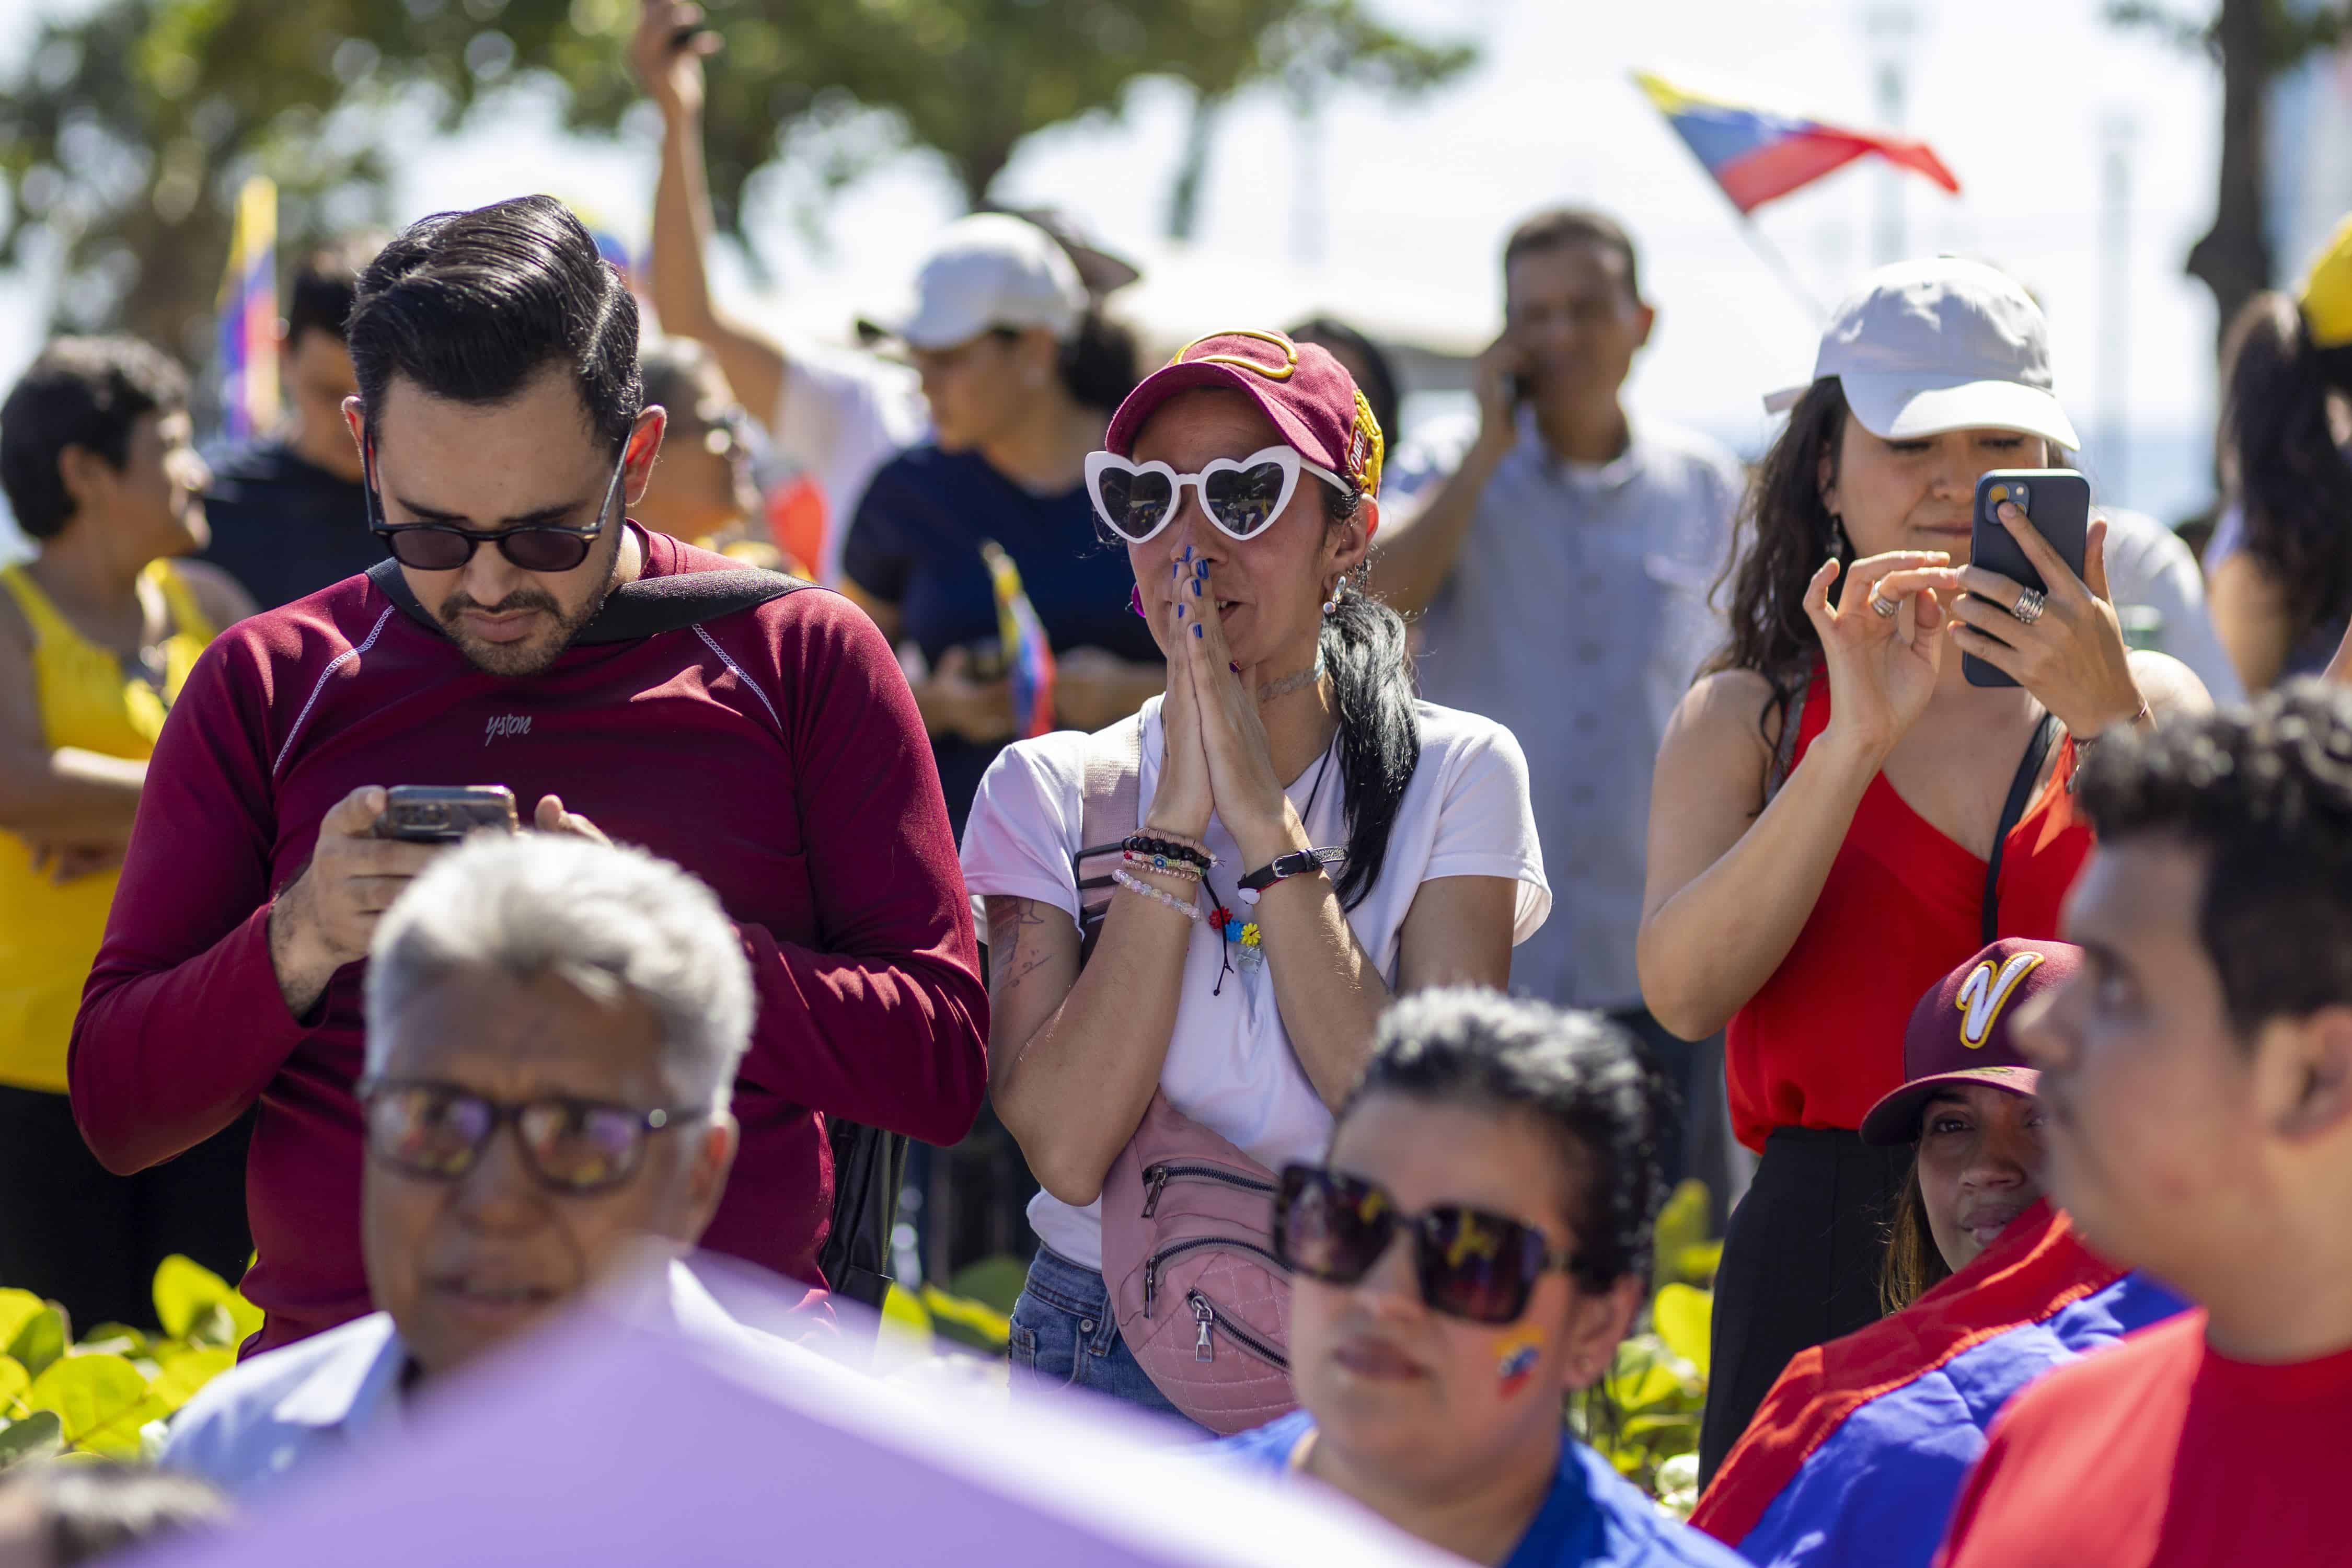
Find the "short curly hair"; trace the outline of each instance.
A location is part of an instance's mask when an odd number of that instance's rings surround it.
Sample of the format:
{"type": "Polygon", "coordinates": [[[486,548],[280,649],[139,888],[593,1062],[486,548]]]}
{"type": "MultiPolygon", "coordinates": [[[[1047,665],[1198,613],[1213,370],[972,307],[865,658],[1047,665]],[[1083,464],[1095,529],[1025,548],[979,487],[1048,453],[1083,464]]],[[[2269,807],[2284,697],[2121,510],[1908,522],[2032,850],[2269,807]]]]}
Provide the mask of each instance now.
{"type": "Polygon", "coordinates": [[[2149,837],[2168,840],[2204,854],[2207,872],[2197,919],[2200,936],[2217,971],[2232,1026],[2248,1040],[2269,1018],[2304,1016],[2330,1005],[2352,1003],[2352,690],[2305,678],[2274,689],[2247,708],[2232,708],[2101,744],[2084,768],[2077,801],[2105,847],[2149,837]]]}
{"type": "Polygon", "coordinates": [[[1588,1290],[1603,1292],[1629,1275],[1646,1279],[1663,1184],[1656,1158],[1656,1130],[1663,1107],[1664,1083],[1646,1068],[1632,1034],[1596,1012],[1570,1011],[1477,987],[1424,991],[1399,1001],[1382,1016],[1370,1064],[1339,1111],[1334,1132],[1366,1099],[1384,1094],[1529,1118],[1549,1134],[1560,1156],[1564,1190],[1575,1195],[1570,1212],[1578,1246],[1570,1274],[1588,1290]]]}
{"type": "Polygon", "coordinates": [[[0,406],[0,482],[22,531],[37,541],[56,536],[73,520],[77,508],[58,467],[68,446],[91,450],[119,473],[125,468],[133,426],[145,415],[183,413],[188,405],[189,383],[185,372],[162,351],[135,337],[61,337],[46,345],[0,406]]]}

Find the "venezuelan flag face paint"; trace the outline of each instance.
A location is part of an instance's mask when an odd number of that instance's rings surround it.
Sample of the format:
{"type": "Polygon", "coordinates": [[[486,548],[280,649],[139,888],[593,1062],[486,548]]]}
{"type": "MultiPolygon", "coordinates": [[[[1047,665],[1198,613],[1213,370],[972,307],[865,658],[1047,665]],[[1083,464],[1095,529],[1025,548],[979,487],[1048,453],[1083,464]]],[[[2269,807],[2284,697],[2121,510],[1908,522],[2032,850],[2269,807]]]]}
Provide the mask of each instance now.
{"type": "Polygon", "coordinates": [[[1507,1400],[1527,1386],[1538,1364],[1543,1342],[1541,1335],[1529,1329],[1520,1328],[1514,1330],[1504,1338],[1498,1349],[1497,1374],[1501,1395],[1507,1400]]]}

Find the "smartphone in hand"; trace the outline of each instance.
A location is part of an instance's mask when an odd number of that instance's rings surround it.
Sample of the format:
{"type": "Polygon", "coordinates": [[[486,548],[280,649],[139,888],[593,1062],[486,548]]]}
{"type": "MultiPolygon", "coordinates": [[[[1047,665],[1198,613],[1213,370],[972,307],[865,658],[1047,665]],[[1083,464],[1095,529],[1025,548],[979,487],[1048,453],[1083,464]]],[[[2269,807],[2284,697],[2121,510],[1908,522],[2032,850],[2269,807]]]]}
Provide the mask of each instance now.
{"type": "Polygon", "coordinates": [[[518,832],[518,819],[513,792],[504,785],[441,786],[401,785],[387,790],[387,807],[375,825],[375,837],[421,843],[454,843],[480,829],[518,832]]]}
{"type": "MultiPolygon", "coordinates": [[[[1977,485],[1973,502],[1970,563],[2007,577],[2023,586],[2048,593],[2050,586],[2008,528],[2000,521],[1996,510],[2005,501],[2018,506],[2078,578],[2084,574],[2090,514],[2090,489],[2086,478],[2076,470],[2054,468],[2037,470],[1995,470],[1982,475],[1977,485]]],[[[2013,687],[2018,683],[1993,665],[1972,655],[1963,655],[1963,674],[1969,684],[1980,687],[2013,687]]],[[[1998,605],[2006,614],[2012,606],[1998,605]]]]}

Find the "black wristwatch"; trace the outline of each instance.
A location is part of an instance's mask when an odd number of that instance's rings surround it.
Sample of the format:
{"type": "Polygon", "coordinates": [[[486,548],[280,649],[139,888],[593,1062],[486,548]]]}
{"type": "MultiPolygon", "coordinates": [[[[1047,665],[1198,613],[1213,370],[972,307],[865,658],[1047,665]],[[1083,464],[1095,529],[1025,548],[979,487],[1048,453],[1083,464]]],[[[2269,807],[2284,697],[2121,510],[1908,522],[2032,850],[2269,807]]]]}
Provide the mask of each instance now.
{"type": "Polygon", "coordinates": [[[1277,857],[1266,865],[1244,876],[1238,882],[1239,898],[1246,904],[1255,904],[1262,891],[1279,880],[1323,869],[1327,866],[1347,860],[1348,851],[1343,847],[1319,847],[1296,851],[1277,857]]]}

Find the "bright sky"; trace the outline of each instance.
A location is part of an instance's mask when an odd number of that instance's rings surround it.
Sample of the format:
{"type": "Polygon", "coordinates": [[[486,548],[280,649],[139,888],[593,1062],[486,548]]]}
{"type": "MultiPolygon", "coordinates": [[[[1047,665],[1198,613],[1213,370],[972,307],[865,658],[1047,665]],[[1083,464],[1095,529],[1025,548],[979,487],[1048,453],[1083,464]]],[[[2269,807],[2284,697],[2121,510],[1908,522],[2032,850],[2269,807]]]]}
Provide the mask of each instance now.
{"type": "MultiPolygon", "coordinates": [[[[1410,108],[1345,94],[1328,111],[1316,153],[1329,298],[1483,336],[1496,323],[1499,240],[1528,209],[1562,200],[1588,201],[1617,213],[1637,237],[1661,324],[1631,395],[1643,414],[1703,426],[1752,450],[1765,432],[1758,395],[1810,374],[1816,327],[1809,313],[1744,243],[1735,215],[1626,76],[1637,67],[1753,83],[1784,104],[1860,124],[1874,121],[1870,23],[1857,0],[1670,0],[1643,6],[1552,0],[1377,0],[1381,12],[1432,33],[1479,39],[1486,63],[1461,82],[1410,108]]],[[[2218,137],[2219,85],[2203,61],[2106,26],[2097,0],[1913,0],[1909,129],[1932,143],[1963,184],[1956,199],[1913,177],[1905,195],[1913,251],[1965,251],[2012,269],[2042,299],[2053,321],[2060,391],[2087,435],[2105,426],[2101,384],[2124,385],[2135,453],[2128,471],[2101,475],[2108,494],[2157,511],[2185,512],[2200,499],[2210,418],[2212,309],[2202,289],[2180,275],[2181,258],[2210,219],[2218,137]],[[2102,366],[2101,163],[2116,127],[2126,127],[2133,166],[2126,367],[2102,366]]],[[[758,229],[782,292],[757,300],[733,268],[721,278],[751,312],[818,331],[839,331],[855,300],[906,275],[929,234],[955,211],[954,193],[933,160],[909,155],[851,191],[832,211],[826,251],[815,253],[780,210],[761,213],[758,229]]],[[[595,205],[610,227],[641,239],[654,172],[650,140],[587,146],[559,137],[544,107],[522,106],[403,158],[398,217],[541,189],[595,205]]],[[[1032,140],[999,193],[1074,210],[1116,244],[1153,248],[1186,119],[1181,92],[1149,86],[1135,93],[1124,121],[1080,123],[1032,140]]],[[[1296,281],[1303,141],[1288,111],[1271,95],[1239,105],[1222,128],[1208,182],[1201,245],[1241,281],[1256,267],[1296,281]]],[[[1831,300],[1872,262],[1879,173],[1861,164],[1759,213],[1759,226],[1818,297],[1831,300]]],[[[21,281],[0,289],[0,375],[12,374],[36,345],[43,292],[21,281]]],[[[0,58],[22,44],[27,10],[87,0],[0,0],[0,58]]],[[[1239,280],[1230,300],[1204,300],[1201,331],[1265,311],[1239,280]]]]}

